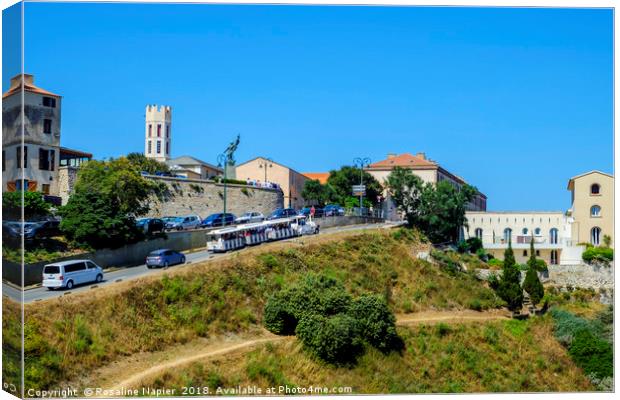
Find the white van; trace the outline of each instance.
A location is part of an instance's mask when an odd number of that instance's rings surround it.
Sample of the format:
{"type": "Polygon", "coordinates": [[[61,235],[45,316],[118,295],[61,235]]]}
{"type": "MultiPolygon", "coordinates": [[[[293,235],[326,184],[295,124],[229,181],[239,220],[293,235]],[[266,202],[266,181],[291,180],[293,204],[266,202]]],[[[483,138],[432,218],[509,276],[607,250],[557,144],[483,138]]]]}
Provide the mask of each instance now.
{"type": "Polygon", "coordinates": [[[90,282],[101,282],[103,279],[103,269],[90,260],[70,260],[61,262],[45,265],[43,269],[43,278],[42,285],[51,290],[57,288],[65,288],[70,289],[77,285],[90,282]]]}

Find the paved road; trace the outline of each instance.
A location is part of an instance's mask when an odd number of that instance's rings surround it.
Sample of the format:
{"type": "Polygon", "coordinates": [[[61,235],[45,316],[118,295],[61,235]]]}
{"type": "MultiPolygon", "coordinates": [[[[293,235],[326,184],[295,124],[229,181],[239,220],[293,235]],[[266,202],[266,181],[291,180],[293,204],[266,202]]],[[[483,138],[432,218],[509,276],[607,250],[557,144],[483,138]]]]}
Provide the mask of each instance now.
{"type": "MultiPolygon", "coordinates": [[[[101,286],[110,285],[122,281],[130,280],[154,273],[160,269],[147,269],[145,264],[135,267],[123,268],[105,273],[104,281],[98,285],[101,286]]],[[[69,291],[63,290],[57,290],[51,291],[46,288],[40,287],[32,287],[24,290],[24,303],[29,303],[40,300],[46,300],[64,295],[69,291]]],[[[189,268],[194,263],[209,260],[215,260],[225,256],[230,253],[218,254],[209,253],[206,249],[191,253],[186,253],[186,265],[172,266],[169,268],[189,268]]],[[[352,230],[367,229],[373,229],[394,226],[393,224],[366,224],[362,225],[356,225],[327,228],[321,231],[320,234],[325,234],[341,232],[352,230]]],[[[21,292],[18,287],[3,282],[2,294],[17,302],[21,301],[21,292]]],[[[87,284],[81,286],[75,287],[69,292],[73,293],[88,290],[94,285],[92,284],[87,284]]],[[[290,239],[284,241],[290,241],[290,239]]]]}

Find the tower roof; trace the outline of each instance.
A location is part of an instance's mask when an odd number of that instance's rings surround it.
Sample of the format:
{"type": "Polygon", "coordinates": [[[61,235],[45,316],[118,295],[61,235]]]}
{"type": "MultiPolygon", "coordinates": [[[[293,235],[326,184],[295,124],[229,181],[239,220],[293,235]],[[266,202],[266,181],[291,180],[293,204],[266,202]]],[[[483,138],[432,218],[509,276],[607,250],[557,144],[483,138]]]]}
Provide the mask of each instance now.
{"type": "Polygon", "coordinates": [[[4,93],[2,97],[3,99],[12,95],[16,93],[19,93],[22,87],[22,80],[24,90],[30,92],[60,98],[61,96],[48,91],[38,87],[34,85],[34,76],[31,74],[19,74],[11,78],[10,82],[10,86],[8,90],[4,93]]]}

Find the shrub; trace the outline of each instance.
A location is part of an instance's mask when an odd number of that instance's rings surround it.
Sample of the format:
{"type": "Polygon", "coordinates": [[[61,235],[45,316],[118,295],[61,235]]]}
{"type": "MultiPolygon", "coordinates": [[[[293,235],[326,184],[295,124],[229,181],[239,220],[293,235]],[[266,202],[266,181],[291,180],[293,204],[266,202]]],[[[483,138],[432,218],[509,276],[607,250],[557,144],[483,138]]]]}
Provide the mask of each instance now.
{"type": "Polygon", "coordinates": [[[537,271],[533,268],[528,268],[523,285],[523,289],[529,294],[531,301],[534,306],[539,303],[544,295],[544,289],[542,284],[539,279],[537,271]]]}
{"type": "Polygon", "coordinates": [[[613,349],[612,344],[599,338],[594,335],[587,329],[577,331],[569,348],[569,353],[577,365],[584,369],[586,374],[600,378],[609,377],[613,375],[613,349]]]}
{"type": "Polygon", "coordinates": [[[613,260],[613,249],[606,247],[588,247],[582,254],[582,258],[586,263],[599,262],[607,263],[613,260]]]}
{"type": "Polygon", "coordinates": [[[583,318],[577,316],[567,311],[561,310],[553,307],[550,312],[554,320],[555,324],[554,334],[559,341],[566,346],[569,346],[578,332],[583,330],[587,330],[599,337],[603,330],[602,326],[597,320],[589,321],[583,318]]]}
{"type": "Polygon", "coordinates": [[[2,197],[2,204],[4,216],[4,219],[21,219],[22,207],[24,212],[25,220],[30,220],[34,218],[46,216],[50,214],[50,204],[45,201],[41,192],[25,191],[26,192],[17,191],[13,192],[3,192],[2,197]],[[23,205],[22,202],[22,193],[23,195],[23,205]]]}
{"type": "Polygon", "coordinates": [[[482,261],[486,262],[490,261],[490,259],[488,255],[482,247],[475,252],[477,257],[482,261]]]}
{"type": "Polygon", "coordinates": [[[292,334],[295,330],[298,321],[307,314],[314,314],[326,316],[346,312],[351,301],[351,297],[340,282],[333,278],[324,275],[308,274],[297,284],[278,293],[270,298],[264,308],[264,323],[266,328],[276,334],[292,334]]]}
{"type": "Polygon", "coordinates": [[[362,337],[371,345],[383,352],[388,352],[392,350],[401,350],[405,345],[398,335],[396,331],[395,318],[393,314],[389,309],[387,303],[380,297],[376,295],[363,295],[352,302],[348,314],[358,322],[362,337]]]}
{"type": "Polygon", "coordinates": [[[483,307],[481,302],[477,299],[474,299],[469,302],[469,308],[476,311],[482,311],[483,307]]]}
{"type": "Polygon", "coordinates": [[[482,240],[476,237],[474,237],[467,239],[467,243],[469,248],[469,252],[473,253],[477,253],[479,250],[483,250],[483,247],[482,240]]]}
{"type": "Polygon", "coordinates": [[[326,317],[318,315],[307,315],[302,318],[297,326],[296,333],[307,350],[320,359],[329,363],[336,364],[350,364],[355,362],[357,358],[363,351],[363,343],[360,334],[359,324],[355,319],[345,314],[338,314],[330,317],[326,317]]]}
{"type": "Polygon", "coordinates": [[[493,267],[502,268],[503,266],[503,261],[495,258],[491,258],[487,263],[488,265],[493,267]]]}
{"type": "Polygon", "coordinates": [[[279,335],[291,335],[295,333],[298,321],[296,317],[291,313],[288,301],[281,296],[274,296],[269,298],[264,309],[264,324],[267,329],[273,333],[279,335]]]}

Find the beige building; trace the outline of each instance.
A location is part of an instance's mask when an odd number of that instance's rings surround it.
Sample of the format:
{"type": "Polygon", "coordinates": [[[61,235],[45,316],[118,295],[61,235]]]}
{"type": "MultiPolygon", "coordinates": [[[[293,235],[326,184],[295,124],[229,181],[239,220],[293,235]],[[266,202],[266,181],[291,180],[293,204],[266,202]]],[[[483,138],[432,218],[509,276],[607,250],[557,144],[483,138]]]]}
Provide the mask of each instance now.
{"type": "MultiPolygon", "coordinates": [[[[435,184],[441,181],[447,181],[456,187],[460,187],[466,183],[464,179],[448,171],[442,167],[436,162],[427,158],[424,152],[415,154],[405,153],[399,155],[391,153],[387,155],[386,159],[373,163],[363,169],[370,174],[379,182],[384,186],[387,178],[394,168],[399,167],[411,170],[413,174],[417,175],[423,182],[435,184]]],[[[482,193],[478,192],[467,208],[473,211],[482,211],[486,210],[487,197],[482,193]]],[[[396,212],[396,208],[390,200],[387,191],[384,194],[387,199],[384,203],[384,212],[388,219],[394,219],[396,212]]]]}
{"type": "Polygon", "coordinates": [[[463,229],[463,238],[477,237],[482,240],[484,248],[496,258],[503,259],[505,250],[510,242],[513,247],[516,261],[524,264],[529,257],[530,242],[533,238],[537,256],[551,265],[558,264],[579,264],[585,247],[579,243],[603,244],[603,235],[609,235],[613,239],[613,176],[597,171],[592,171],[570,178],[568,185],[572,198],[572,207],[566,212],[559,211],[487,212],[467,211],[466,216],[469,225],[463,229]]]}
{"type": "Polygon", "coordinates": [[[284,197],[284,207],[291,207],[297,209],[301,208],[305,205],[304,200],[301,195],[305,182],[310,179],[302,174],[288,167],[263,157],[258,157],[240,164],[235,167],[236,175],[236,179],[256,182],[258,186],[265,182],[269,182],[277,184],[282,190],[284,197]]]}
{"type": "Polygon", "coordinates": [[[595,245],[603,244],[603,238],[607,235],[611,237],[613,247],[614,231],[614,221],[613,217],[614,207],[614,176],[598,171],[591,171],[571,178],[568,183],[568,188],[571,192],[571,207],[567,213],[572,219],[572,238],[576,243],[585,242],[595,245]]]}

